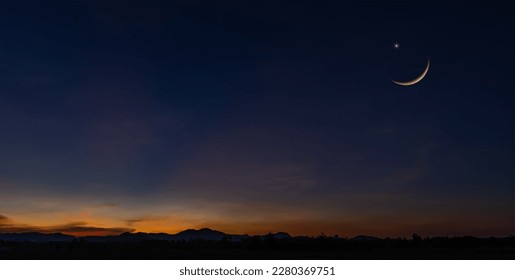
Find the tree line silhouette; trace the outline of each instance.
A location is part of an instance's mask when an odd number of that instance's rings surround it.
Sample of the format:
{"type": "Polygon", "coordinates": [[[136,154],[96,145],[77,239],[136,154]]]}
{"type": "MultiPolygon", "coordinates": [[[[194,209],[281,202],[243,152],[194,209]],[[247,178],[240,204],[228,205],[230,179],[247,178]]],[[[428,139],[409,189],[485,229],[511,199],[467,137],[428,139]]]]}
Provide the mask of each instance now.
{"type": "Polygon", "coordinates": [[[71,241],[55,241],[43,242],[0,240],[0,259],[156,259],[315,259],[515,259],[515,235],[502,238],[480,238],[467,236],[461,237],[422,237],[415,234],[410,238],[379,238],[363,236],[359,236],[352,238],[341,238],[337,236],[327,236],[322,234],[316,237],[284,237],[278,238],[273,234],[262,236],[252,236],[234,241],[229,234],[218,240],[193,239],[189,240],[125,240],[117,242],[98,242],[90,241],[86,238],[76,238],[71,241]]]}

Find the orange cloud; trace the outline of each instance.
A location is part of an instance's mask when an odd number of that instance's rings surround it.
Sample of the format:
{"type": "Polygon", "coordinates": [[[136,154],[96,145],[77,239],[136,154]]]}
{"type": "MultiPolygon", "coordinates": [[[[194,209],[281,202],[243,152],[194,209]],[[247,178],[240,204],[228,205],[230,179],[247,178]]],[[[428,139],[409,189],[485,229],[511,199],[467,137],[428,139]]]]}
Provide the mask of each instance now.
{"type": "Polygon", "coordinates": [[[117,235],[126,232],[133,232],[134,228],[112,227],[96,227],[84,222],[77,222],[54,226],[38,226],[16,223],[7,217],[0,214],[0,233],[12,233],[29,232],[52,233],[61,233],[71,235],[78,237],[85,236],[94,236],[117,235]]]}

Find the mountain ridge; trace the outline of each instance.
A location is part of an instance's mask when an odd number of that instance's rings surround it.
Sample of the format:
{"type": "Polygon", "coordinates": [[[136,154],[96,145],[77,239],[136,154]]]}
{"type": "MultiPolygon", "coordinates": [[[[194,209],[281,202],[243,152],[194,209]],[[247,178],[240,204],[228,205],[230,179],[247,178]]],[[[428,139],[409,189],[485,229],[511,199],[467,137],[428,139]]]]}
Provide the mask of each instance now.
{"type": "Polygon", "coordinates": [[[125,232],[118,235],[94,236],[76,236],[59,233],[46,233],[34,232],[12,233],[0,233],[0,240],[7,241],[49,242],[63,242],[77,240],[81,240],[95,242],[133,242],[149,240],[183,241],[202,240],[220,241],[224,239],[230,241],[240,241],[251,237],[264,238],[277,238],[275,239],[291,238],[292,236],[285,232],[269,233],[265,235],[233,234],[228,234],[221,231],[215,230],[208,228],[202,228],[200,229],[186,229],[175,234],[161,233],[131,232],[125,232]]]}

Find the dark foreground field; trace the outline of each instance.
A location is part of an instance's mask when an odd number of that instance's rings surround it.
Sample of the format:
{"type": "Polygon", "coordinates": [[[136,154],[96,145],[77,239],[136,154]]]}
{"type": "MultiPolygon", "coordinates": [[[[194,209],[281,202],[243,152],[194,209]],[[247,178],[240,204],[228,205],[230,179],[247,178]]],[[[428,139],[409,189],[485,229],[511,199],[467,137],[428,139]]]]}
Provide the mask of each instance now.
{"type": "Polygon", "coordinates": [[[132,259],[136,260],[145,259],[157,260],[162,259],[515,259],[515,236],[503,238],[492,238],[482,239],[471,237],[443,238],[385,239],[366,240],[323,237],[313,238],[299,237],[279,239],[269,238],[249,238],[238,242],[227,240],[210,241],[206,240],[175,241],[153,240],[113,242],[91,242],[80,238],[72,241],[35,242],[21,241],[0,241],[0,259],[93,259],[97,260],[112,259],[132,259]]]}

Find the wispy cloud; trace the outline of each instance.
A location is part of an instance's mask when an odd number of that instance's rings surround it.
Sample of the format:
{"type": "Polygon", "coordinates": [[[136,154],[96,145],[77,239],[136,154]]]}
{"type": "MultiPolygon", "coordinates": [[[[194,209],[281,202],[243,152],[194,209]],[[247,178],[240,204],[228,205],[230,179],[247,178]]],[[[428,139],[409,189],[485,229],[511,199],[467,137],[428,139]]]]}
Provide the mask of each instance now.
{"type": "Polygon", "coordinates": [[[138,225],[139,225],[143,223],[148,223],[170,220],[173,218],[165,216],[161,216],[145,215],[147,216],[136,217],[138,218],[127,219],[124,221],[128,224],[126,225],[132,227],[138,225]]]}
{"type": "Polygon", "coordinates": [[[5,216],[1,215],[0,216],[0,227],[3,227],[1,226],[8,224],[6,223],[10,222],[10,219],[5,216]]]}
{"type": "Polygon", "coordinates": [[[126,232],[131,232],[135,230],[133,228],[115,227],[101,227],[93,226],[85,222],[74,222],[60,225],[50,226],[39,226],[17,223],[11,219],[3,215],[0,215],[0,233],[12,233],[29,232],[52,233],[61,233],[76,236],[105,235],[117,235],[126,232]]]}

